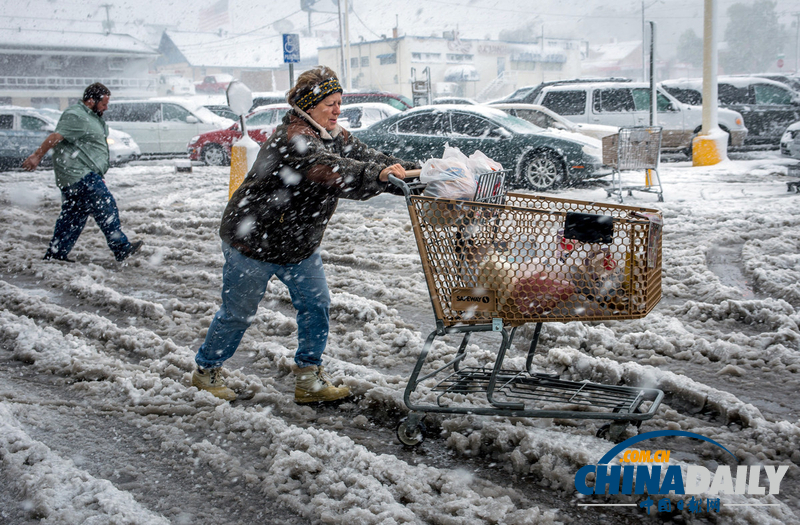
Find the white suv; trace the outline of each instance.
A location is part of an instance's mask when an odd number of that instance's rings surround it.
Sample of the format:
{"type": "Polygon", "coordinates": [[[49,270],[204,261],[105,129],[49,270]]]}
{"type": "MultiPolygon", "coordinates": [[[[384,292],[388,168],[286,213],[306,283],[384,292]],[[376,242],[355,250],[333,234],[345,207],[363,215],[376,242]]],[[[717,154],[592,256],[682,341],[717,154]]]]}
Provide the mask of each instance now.
{"type": "MultiPolygon", "coordinates": [[[[542,105],[575,122],[595,123],[622,127],[649,126],[650,108],[650,84],[641,82],[592,82],[558,84],[542,87],[533,103],[542,105]]],[[[662,150],[690,152],[693,137],[702,129],[702,108],[681,103],[658,86],[657,91],[657,125],[662,127],[662,150]]],[[[735,147],[743,146],[747,131],[741,114],[731,110],[718,109],[719,127],[730,134],[729,145],[735,147]]]]}

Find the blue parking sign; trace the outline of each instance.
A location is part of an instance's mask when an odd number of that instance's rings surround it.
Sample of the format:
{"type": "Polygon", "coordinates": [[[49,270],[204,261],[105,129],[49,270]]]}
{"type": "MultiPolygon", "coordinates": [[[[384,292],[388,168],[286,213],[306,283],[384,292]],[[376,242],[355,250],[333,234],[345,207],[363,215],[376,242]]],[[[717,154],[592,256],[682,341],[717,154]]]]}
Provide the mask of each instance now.
{"type": "Polygon", "coordinates": [[[284,63],[295,63],[300,61],[300,57],[299,34],[283,34],[283,49],[284,63]]]}

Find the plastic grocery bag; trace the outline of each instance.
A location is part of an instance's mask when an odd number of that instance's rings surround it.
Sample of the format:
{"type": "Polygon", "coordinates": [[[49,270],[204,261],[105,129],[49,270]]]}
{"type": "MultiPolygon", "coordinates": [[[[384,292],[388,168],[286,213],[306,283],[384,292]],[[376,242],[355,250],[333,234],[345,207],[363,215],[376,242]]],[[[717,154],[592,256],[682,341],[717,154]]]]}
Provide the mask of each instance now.
{"type": "Polygon", "coordinates": [[[481,150],[477,150],[469,156],[466,163],[467,165],[475,175],[493,171],[499,171],[503,170],[502,165],[487,156],[481,150]]]}
{"type": "Polygon", "coordinates": [[[457,148],[446,145],[442,159],[430,159],[423,164],[420,176],[420,182],[427,183],[423,195],[437,198],[459,200],[470,200],[474,198],[477,188],[477,184],[473,172],[467,165],[468,158],[457,148]]]}

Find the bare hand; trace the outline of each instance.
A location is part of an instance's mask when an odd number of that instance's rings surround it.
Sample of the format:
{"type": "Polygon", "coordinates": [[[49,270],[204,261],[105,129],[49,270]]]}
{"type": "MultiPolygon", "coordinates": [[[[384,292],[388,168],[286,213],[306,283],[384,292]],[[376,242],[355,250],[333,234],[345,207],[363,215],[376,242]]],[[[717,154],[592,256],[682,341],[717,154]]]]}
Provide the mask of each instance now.
{"type": "Polygon", "coordinates": [[[38,166],[42,158],[35,154],[31,154],[22,164],[23,169],[30,171],[35,171],[38,166]]]}
{"type": "Polygon", "coordinates": [[[399,179],[404,179],[406,176],[406,172],[401,164],[394,164],[383,169],[380,173],[379,180],[383,182],[388,181],[388,176],[393,175],[399,179]]]}

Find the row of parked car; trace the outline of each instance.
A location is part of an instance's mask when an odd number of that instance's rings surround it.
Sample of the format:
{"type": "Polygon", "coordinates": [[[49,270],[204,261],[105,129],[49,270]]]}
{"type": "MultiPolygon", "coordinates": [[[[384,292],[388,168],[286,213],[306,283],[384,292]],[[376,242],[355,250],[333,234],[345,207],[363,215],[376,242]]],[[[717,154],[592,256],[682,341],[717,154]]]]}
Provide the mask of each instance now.
{"type": "MultiPolygon", "coordinates": [[[[57,110],[44,108],[38,109],[7,105],[0,107],[0,169],[18,168],[23,161],[39,147],[46,137],[54,131],[61,112],[57,110]]],[[[111,164],[116,165],[123,164],[139,157],[142,153],[137,143],[129,134],[113,128],[109,128],[108,144],[111,164]]],[[[43,159],[42,164],[46,166],[52,164],[52,151],[43,159]]]]}
{"type": "MultiPolygon", "coordinates": [[[[518,90],[505,98],[485,105],[465,104],[466,100],[437,100],[435,105],[412,109],[410,99],[387,93],[345,93],[340,123],[369,145],[407,160],[419,160],[440,156],[446,142],[468,153],[479,149],[514,172],[518,185],[540,191],[608,172],[602,164],[601,138],[618,132],[619,127],[646,125],[649,119],[650,85],[622,79],[584,79],[550,82],[518,90]]],[[[137,144],[142,154],[188,154],[192,160],[216,166],[230,163],[230,146],[243,135],[238,122],[226,117],[226,106],[203,105],[189,98],[170,98],[142,100],[112,100],[104,117],[111,128],[129,134],[118,142],[137,144]]],[[[662,150],[690,153],[692,137],[701,129],[702,111],[690,90],[701,90],[700,85],[689,81],[665,81],[657,87],[658,124],[664,127],[662,150]]],[[[788,121],[800,120],[787,111],[787,120],[741,105],[741,112],[726,108],[719,109],[719,125],[730,134],[730,146],[774,142],[783,135],[782,152],[792,154],[794,134],[800,138],[800,125],[786,129],[788,121]],[[757,126],[755,115],[778,124],[757,126]]],[[[770,79],[720,78],[720,104],[736,91],[741,97],[750,96],[753,103],[797,108],[799,96],[787,86],[770,79]]],[[[290,108],[280,94],[264,94],[253,98],[257,105],[245,118],[250,137],[263,144],[290,108]]],[[[8,121],[19,128],[36,126],[21,117],[8,121]]],[[[56,123],[52,119],[41,128],[52,129],[56,123]]],[[[34,149],[42,139],[32,139],[34,149]]]]}

